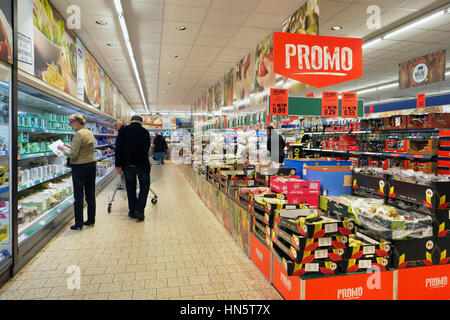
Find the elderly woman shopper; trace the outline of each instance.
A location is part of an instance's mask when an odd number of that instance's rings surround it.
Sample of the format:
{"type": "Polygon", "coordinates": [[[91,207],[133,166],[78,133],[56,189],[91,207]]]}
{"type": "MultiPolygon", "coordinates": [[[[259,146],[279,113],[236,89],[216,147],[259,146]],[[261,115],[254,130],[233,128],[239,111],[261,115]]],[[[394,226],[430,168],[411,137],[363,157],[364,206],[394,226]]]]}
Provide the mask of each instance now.
{"type": "Polygon", "coordinates": [[[95,222],[96,206],[95,188],[96,174],[96,159],[94,153],[94,149],[95,139],[91,131],[85,127],[86,121],[85,116],[81,114],[74,114],[69,117],[69,121],[72,128],[76,132],[73,138],[71,146],[66,145],[59,147],[69,159],[72,170],[72,175],[75,203],[74,201],[75,224],[69,228],[73,230],[81,230],[84,225],[93,226],[95,222]],[[83,223],[83,214],[84,194],[86,196],[88,219],[83,223]]]}

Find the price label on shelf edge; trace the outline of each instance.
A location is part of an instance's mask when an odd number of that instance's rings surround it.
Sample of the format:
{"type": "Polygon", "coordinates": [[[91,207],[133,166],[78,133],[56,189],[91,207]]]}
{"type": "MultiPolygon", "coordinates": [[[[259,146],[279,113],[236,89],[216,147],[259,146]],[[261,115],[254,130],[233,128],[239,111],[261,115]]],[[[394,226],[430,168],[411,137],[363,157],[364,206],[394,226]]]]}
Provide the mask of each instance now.
{"type": "Polygon", "coordinates": [[[270,93],[270,99],[269,114],[272,116],[288,116],[288,89],[281,89],[271,88],[270,93]]]}
{"type": "Polygon", "coordinates": [[[357,118],[358,114],[358,108],[357,93],[355,92],[342,92],[341,116],[343,118],[357,118]]]}
{"type": "Polygon", "coordinates": [[[322,111],[321,116],[324,117],[338,117],[338,92],[324,91],[322,93],[322,111]]]}
{"type": "Polygon", "coordinates": [[[425,108],[426,106],[426,97],[425,93],[421,93],[423,94],[418,94],[417,97],[417,107],[418,109],[425,108]]]}

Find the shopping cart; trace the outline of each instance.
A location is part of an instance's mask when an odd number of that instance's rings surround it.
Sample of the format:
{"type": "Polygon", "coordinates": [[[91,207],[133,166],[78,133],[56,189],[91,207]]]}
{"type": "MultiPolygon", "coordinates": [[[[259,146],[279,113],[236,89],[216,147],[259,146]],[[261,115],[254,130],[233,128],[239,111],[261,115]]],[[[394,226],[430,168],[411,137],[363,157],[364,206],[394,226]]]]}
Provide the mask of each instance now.
{"type": "MultiPolygon", "coordinates": [[[[122,173],[120,178],[117,183],[112,196],[108,204],[107,209],[108,214],[111,213],[112,208],[112,204],[115,198],[116,192],[119,190],[126,190],[125,182],[125,178],[123,173],[122,173]]],[[[157,203],[158,199],[158,197],[156,193],[150,187],[150,191],[153,195],[153,199],[152,197],[151,202],[154,206],[157,203]]],[[[124,193],[124,200],[126,197],[126,193],[124,193]]]]}

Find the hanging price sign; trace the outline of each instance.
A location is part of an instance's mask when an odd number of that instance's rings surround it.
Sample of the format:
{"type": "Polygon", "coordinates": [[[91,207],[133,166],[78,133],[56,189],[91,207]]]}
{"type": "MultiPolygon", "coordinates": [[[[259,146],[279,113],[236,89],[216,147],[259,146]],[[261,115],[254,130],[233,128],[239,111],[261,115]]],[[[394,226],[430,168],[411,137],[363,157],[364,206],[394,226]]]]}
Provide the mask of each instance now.
{"type": "Polygon", "coordinates": [[[341,117],[346,118],[357,118],[358,112],[358,105],[357,96],[356,92],[343,92],[342,95],[341,116],[341,117]]]}
{"type": "Polygon", "coordinates": [[[270,109],[269,111],[271,116],[288,116],[288,89],[279,89],[271,88],[270,99],[270,109]]]}
{"type": "Polygon", "coordinates": [[[338,92],[323,91],[322,94],[322,117],[338,117],[338,92]]]}
{"type": "Polygon", "coordinates": [[[375,106],[371,105],[369,107],[369,113],[373,113],[374,111],[374,107],[375,106]]]}
{"type": "Polygon", "coordinates": [[[418,110],[420,108],[425,108],[426,104],[426,97],[425,93],[421,93],[423,94],[418,94],[417,97],[417,106],[418,110]]]}

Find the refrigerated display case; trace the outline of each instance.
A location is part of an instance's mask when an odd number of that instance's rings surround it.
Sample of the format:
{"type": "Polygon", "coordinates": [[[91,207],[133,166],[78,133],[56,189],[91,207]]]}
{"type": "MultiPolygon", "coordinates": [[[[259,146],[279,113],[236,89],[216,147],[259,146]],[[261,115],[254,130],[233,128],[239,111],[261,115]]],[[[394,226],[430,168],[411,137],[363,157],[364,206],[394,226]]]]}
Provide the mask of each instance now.
{"type": "Polygon", "coordinates": [[[58,99],[47,93],[22,83],[18,89],[17,143],[18,149],[17,159],[18,167],[17,239],[18,248],[14,266],[14,273],[18,271],[38,253],[73,217],[73,205],[74,201],[70,167],[67,167],[67,157],[59,157],[50,150],[49,145],[60,139],[65,143],[70,144],[74,133],[68,122],[68,115],[75,113],[81,113],[85,115],[87,122],[87,126],[93,133],[96,140],[95,151],[97,162],[97,170],[96,193],[100,192],[111,180],[114,176],[114,154],[112,150],[117,133],[112,127],[113,123],[113,118],[87,107],[68,102],[63,99],[58,99]]]}
{"type": "Polygon", "coordinates": [[[11,149],[10,116],[10,100],[11,66],[0,61],[0,280],[8,276],[8,272],[13,262],[13,220],[11,212],[11,188],[9,188],[9,176],[11,160],[11,156],[9,150],[11,149]]]}

